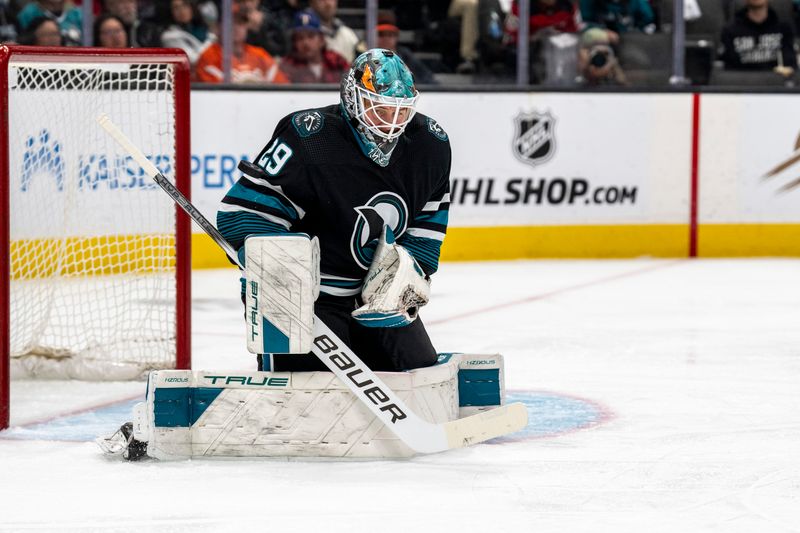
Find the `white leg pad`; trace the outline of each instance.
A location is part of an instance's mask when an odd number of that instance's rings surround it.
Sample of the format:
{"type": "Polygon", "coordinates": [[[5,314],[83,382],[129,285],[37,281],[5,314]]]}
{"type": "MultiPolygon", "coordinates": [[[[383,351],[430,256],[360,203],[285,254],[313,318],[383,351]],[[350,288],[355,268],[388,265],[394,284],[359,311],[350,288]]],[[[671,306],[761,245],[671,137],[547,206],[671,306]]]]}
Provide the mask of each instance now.
{"type": "MultiPolygon", "coordinates": [[[[135,433],[136,439],[148,435],[148,455],[160,459],[180,459],[205,456],[238,457],[407,457],[415,454],[362,404],[352,394],[331,372],[249,372],[157,371],[150,374],[145,416],[139,418],[150,421],[149,429],[139,428],[135,433]]],[[[457,358],[452,358],[442,364],[406,372],[377,373],[418,415],[430,422],[439,423],[458,419],[457,358]]]]}
{"type": "MultiPolygon", "coordinates": [[[[328,372],[253,372],[155,371],[150,374],[146,403],[136,405],[134,416],[134,435],[137,440],[148,441],[148,455],[163,460],[196,457],[333,457],[378,458],[408,457],[415,454],[363,405],[352,394],[334,375],[328,372]]],[[[443,423],[504,404],[503,362],[502,355],[442,354],[437,365],[405,372],[377,372],[378,376],[402,398],[419,416],[432,423],[443,423]]]]}

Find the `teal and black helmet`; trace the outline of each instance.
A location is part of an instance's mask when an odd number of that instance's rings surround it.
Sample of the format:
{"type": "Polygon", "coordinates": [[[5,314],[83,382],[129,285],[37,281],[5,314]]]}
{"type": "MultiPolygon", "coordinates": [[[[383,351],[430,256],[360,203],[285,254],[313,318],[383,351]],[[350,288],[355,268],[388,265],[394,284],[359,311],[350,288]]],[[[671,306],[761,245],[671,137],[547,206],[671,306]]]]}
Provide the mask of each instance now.
{"type": "Polygon", "coordinates": [[[414,116],[419,93],[416,89],[412,74],[401,58],[395,52],[384,49],[371,49],[357,57],[354,61],[350,70],[343,78],[341,86],[341,103],[343,111],[356,133],[367,155],[374,161],[383,166],[387,164],[398,139],[414,116]]]}

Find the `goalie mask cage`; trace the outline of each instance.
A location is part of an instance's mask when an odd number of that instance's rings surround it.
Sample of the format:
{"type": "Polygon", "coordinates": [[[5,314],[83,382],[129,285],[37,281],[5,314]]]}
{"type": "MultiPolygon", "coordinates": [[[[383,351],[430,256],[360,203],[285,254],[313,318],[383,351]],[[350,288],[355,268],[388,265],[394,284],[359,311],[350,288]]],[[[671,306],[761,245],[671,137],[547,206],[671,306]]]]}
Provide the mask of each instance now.
{"type": "Polygon", "coordinates": [[[189,64],[181,50],[137,49],[59,48],[0,46],[0,244],[0,429],[8,427],[10,416],[10,377],[38,377],[91,380],[137,379],[151,369],[190,368],[190,227],[188,218],[94,120],[104,111],[184,194],[189,196],[189,64]]]}

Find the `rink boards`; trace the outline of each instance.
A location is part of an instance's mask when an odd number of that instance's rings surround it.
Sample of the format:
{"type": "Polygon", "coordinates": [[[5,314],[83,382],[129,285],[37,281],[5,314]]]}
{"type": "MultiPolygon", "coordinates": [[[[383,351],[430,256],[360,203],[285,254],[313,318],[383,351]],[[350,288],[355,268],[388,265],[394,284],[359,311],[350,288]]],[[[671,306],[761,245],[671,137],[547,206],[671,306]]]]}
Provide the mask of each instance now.
{"type": "MultiPolygon", "coordinates": [[[[421,97],[419,111],[434,116],[449,134],[453,152],[450,223],[442,260],[469,260],[547,257],[578,257],[790,256],[800,255],[800,107],[793,104],[794,94],[646,94],[428,92],[421,97]]],[[[193,91],[192,96],[192,173],[193,201],[213,221],[219,200],[238,177],[235,167],[239,159],[252,157],[267,143],[278,120],[291,111],[336,103],[338,92],[230,91],[193,91]]],[[[228,261],[196,227],[193,239],[195,267],[221,267],[228,261]]]]}

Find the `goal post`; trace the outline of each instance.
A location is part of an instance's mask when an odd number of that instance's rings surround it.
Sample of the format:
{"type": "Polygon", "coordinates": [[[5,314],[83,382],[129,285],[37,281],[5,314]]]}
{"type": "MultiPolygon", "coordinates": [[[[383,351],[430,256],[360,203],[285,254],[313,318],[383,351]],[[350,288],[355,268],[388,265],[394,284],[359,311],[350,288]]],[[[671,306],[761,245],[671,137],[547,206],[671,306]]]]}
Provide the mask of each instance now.
{"type": "Polygon", "coordinates": [[[170,49],[53,48],[0,45],[0,266],[0,430],[9,426],[11,376],[95,380],[135,379],[154,369],[190,369],[190,220],[102,130],[95,120],[102,111],[119,123],[168,179],[188,197],[190,185],[189,63],[183,51],[170,49]]]}

